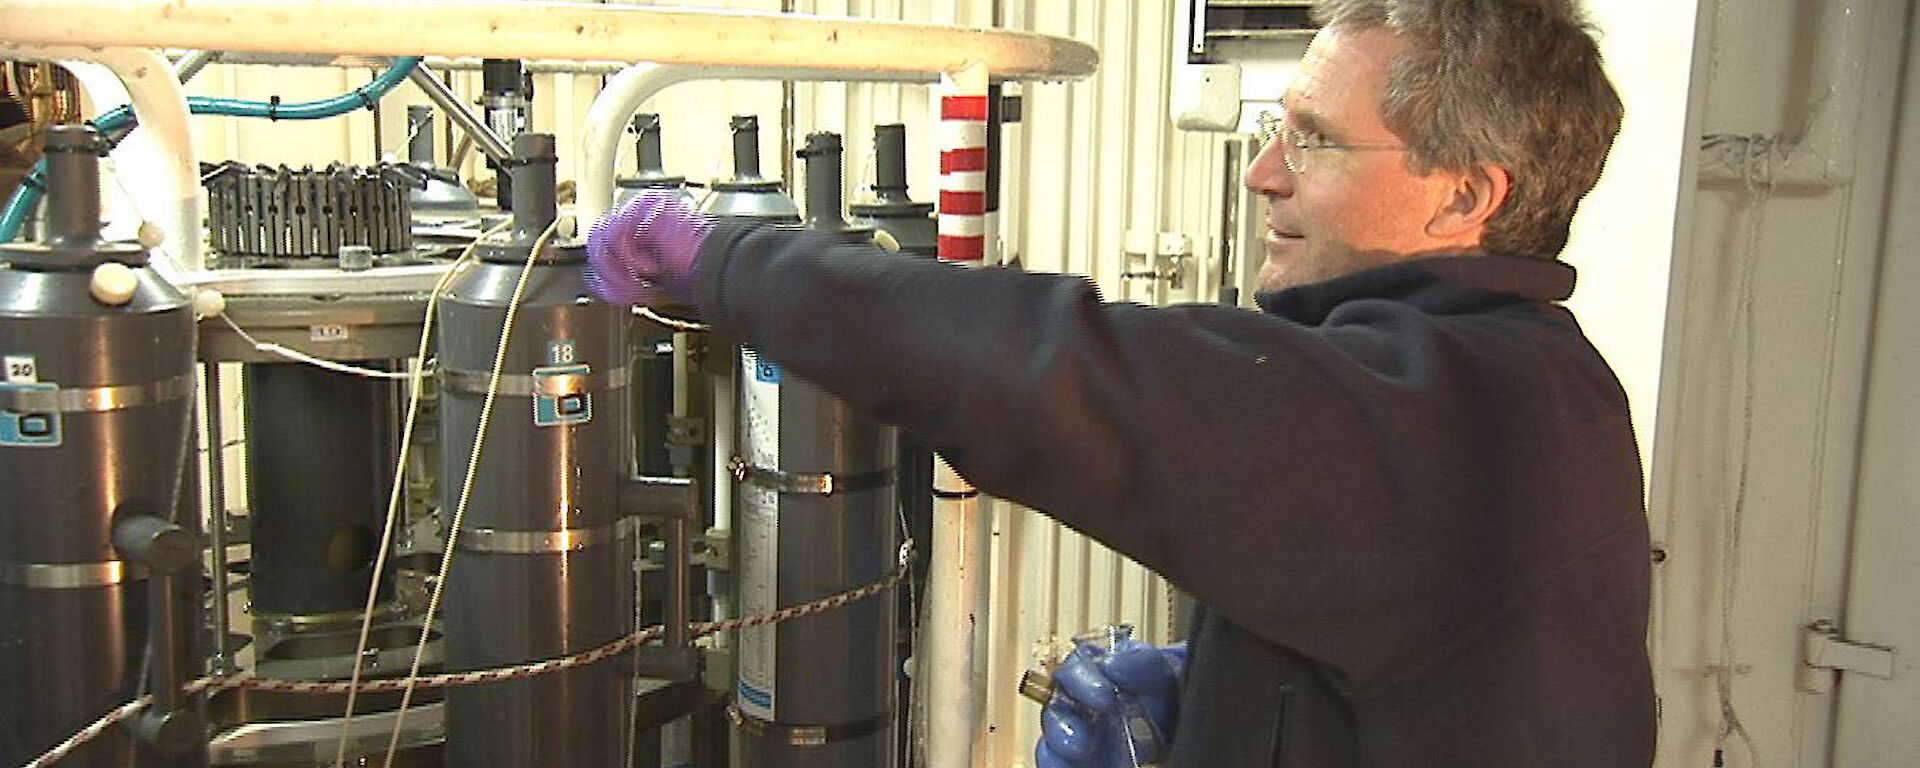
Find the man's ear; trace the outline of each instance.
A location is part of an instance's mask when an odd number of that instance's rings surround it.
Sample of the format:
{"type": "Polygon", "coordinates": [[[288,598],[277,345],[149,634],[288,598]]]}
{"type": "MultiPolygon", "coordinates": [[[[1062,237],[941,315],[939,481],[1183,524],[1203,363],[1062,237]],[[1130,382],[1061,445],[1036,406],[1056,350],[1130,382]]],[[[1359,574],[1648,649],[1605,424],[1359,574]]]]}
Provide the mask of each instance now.
{"type": "Polygon", "coordinates": [[[1459,174],[1452,175],[1448,198],[1427,225],[1427,233],[1430,237],[1446,240],[1465,238],[1477,243],[1487,223],[1504,205],[1511,191],[1511,174],[1502,166],[1486,163],[1459,174]]]}

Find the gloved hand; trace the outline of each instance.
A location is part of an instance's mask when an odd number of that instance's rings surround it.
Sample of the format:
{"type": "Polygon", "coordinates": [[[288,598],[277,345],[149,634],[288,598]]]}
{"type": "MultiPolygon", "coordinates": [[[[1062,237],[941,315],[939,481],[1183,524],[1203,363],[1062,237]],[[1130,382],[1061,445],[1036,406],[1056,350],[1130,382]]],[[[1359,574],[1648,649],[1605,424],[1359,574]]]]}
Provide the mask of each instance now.
{"type": "Polygon", "coordinates": [[[1038,768],[1130,768],[1163,759],[1177,723],[1178,692],[1187,654],[1185,642],[1164,648],[1133,640],[1130,627],[1118,627],[1112,632],[1077,638],[1075,648],[1054,672],[1054,695],[1042,709],[1041,738],[1035,749],[1038,768]]]}
{"type": "Polygon", "coordinates": [[[588,263],[584,275],[587,288],[605,302],[620,304],[692,303],[694,266],[701,246],[712,229],[713,219],[686,206],[675,191],[649,188],[609,212],[592,228],[587,245],[588,263]]]}

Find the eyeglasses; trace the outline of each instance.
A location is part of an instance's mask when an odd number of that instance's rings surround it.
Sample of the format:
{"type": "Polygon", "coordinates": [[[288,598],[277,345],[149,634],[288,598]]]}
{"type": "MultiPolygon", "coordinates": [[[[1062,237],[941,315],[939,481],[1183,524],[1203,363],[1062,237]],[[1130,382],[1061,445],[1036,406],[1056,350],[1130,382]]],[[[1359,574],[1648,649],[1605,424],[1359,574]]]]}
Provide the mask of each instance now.
{"type": "Polygon", "coordinates": [[[1316,131],[1298,129],[1291,126],[1282,126],[1275,135],[1273,139],[1282,143],[1284,164],[1294,174],[1303,174],[1307,171],[1310,152],[1322,150],[1335,150],[1352,152],[1363,151],[1409,151],[1414,148],[1404,145],[1365,143],[1337,144],[1328,141],[1316,131]]]}

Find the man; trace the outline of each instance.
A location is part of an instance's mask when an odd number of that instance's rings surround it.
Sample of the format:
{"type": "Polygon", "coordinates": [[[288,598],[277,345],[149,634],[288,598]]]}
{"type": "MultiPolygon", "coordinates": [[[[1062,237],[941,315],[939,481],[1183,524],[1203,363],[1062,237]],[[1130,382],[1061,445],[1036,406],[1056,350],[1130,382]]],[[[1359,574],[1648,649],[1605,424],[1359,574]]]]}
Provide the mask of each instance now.
{"type": "MultiPolygon", "coordinates": [[[[1573,270],[1556,260],[1576,205],[1597,179],[1622,109],[1581,20],[1569,0],[1325,0],[1316,11],[1324,24],[1288,93],[1282,131],[1250,168],[1247,183],[1271,201],[1260,313],[1210,306],[1155,308],[1103,303],[1084,280],[891,259],[815,236],[703,219],[655,197],[614,212],[591,237],[595,289],[613,301],[694,300],[714,326],[875,416],[919,433],[983,491],[1032,506],[1154,568],[1200,601],[1167,766],[1194,767],[1648,766],[1653,756],[1653,694],[1645,641],[1650,560],[1636,451],[1622,388],[1559,302],[1572,291],[1573,270]]],[[[1042,761],[1071,761],[1044,743],[1042,761]]]]}

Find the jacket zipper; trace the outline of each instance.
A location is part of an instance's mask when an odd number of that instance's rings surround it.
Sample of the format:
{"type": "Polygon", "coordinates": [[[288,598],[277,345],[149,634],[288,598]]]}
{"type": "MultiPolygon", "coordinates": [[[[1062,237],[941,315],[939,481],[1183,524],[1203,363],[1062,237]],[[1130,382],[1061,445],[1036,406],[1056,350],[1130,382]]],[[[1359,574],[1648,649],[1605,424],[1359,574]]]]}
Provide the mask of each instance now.
{"type": "Polygon", "coordinates": [[[1284,760],[1288,750],[1290,714],[1290,707],[1293,690],[1292,685],[1283,685],[1279,688],[1278,711],[1270,743],[1268,764],[1274,768],[1285,768],[1284,760]]]}

